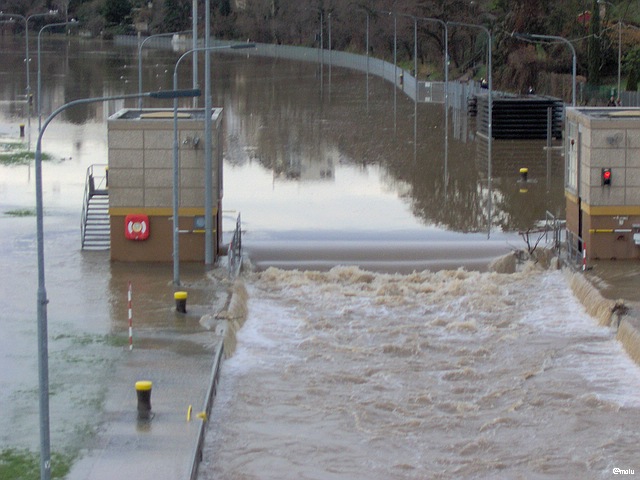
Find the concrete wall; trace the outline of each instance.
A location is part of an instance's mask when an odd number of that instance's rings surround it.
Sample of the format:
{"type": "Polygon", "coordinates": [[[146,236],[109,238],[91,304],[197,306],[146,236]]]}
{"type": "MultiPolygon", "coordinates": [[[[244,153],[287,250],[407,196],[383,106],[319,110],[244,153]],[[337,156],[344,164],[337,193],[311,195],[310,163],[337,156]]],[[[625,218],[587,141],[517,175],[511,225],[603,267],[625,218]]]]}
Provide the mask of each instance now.
{"type": "Polygon", "coordinates": [[[640,108],[569,108],[566,112],[568,137],[567,162],[578,162],[577,168],[572,169],[576,178],[567,182],[566,194],[567,202],[567,225],[570,230],[583,238],[587,246],[587,258],[619,259],[640,258],[640,246],[636,245],[633,235],[640,232],[640,108]],[[601,174],[604,167],[612,168],[611,185],[606,186],[602,184],[601,174]],[[582,228],[579,232],[578,221],[582,211],[582,228]]]}
{"type": "MultiPolygon", "coordinates": [[[[173,142],[174,134],[173,111],[169,109],[146,109],[141,110],[121,110],[108,119],[109,175],[109,211],[111,226],[111,260],[132,261],[171,261],[173,254],[173,142]],[[125,217],[132,214],[148,215],[150,235],[148,239],[135,241],[125,238],[125,217]]],[[[184,261],[204,261],[205,247],[203,226],[196,221],[204,218],[205,208],[204,169],[204,110],[180,109],[178,122],[179,200],[180,259],[184,261]]],[[[214,109],[212,117],[212,129],[213,201],[214,229],[218,222],[219,210],[221,149],[222,109],[214,109]]],[[[214,244],[214,253],[218,250],[214,244]]],[[[214,243],[217,237],[214,233],[214,243]]]]}

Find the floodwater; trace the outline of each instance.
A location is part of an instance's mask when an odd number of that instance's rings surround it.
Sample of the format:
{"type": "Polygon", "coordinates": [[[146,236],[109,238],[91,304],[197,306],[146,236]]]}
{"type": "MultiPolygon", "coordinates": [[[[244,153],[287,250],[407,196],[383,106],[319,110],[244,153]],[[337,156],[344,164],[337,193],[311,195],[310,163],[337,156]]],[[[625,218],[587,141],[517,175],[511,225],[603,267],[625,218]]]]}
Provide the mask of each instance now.
{"type": "Polygon", "coordinates": [[[572,295],[562,272],[531,269],[515,274],[445,271],[398,275],[372,274],[353,267],[337,267],[328,272],[291,272],[271,268],[250,278],[249,318],[240,332],[236,353],[225,362],[207,437],[201,479],[490,479],[606,479],[618,469],[640,471],[637,447],[640,440],[640,370],[624,352],[608,328],[599,327],[572,295]]]}
{"type": "MultiPolygon", "coordinates": [[[[638,372],[606,328],[597,327],[571,295],[561,273],[530,270],[512,275],[486,273],[486,264],[494,255],[525,246],[517,233],[543,219],[546,211],[563,218],[562,159],[558,150],[544,150],[544,142],[494,142],[492,182],[488,182],[487,144],[473,135],[473,119],[458,110],[446,117],[451,131],[444,133],[445,115],[441,105],[417,105],[381,81],[356,72],[245,55],[214,55],[213,104],[224,106],[225,134],[224,210],[229,226],[240,212],[246,250],[255,271],[244,277],[251,295],[249,319],[240,333],[237,353],[224,363],[222,385],[208,436],[201,478],[606,478],[616,468],[640,468],[633,454],[638,441],[638,372]],[[533,181],[523,187],[517,171],[528,166],[533,181]]],[[[104,387],[99,380],[127,350],[127,286],[132,283],[136,334],[144,341],[164,341],[163,335],[195,328],[177,324],[170,308],[173,290],[171,265],[112,265],[106,252],[81,252],[79,223],[86,168],[106,161],[106,119],[120,108],[137,106],[136,100],[97,103],[68,110],[49,124],[42,148],[52,158],[44,164],[45,248],[49,322],[52,449],[73,449],[98,427],[104,387]]],[[[37,448],[36,286],[37,276],[34,216],[16,217],[11,212],[35,208],[33,165],[4,165],[0,163],[0,362],[0,447],[37,448]]],[[[43,55],[43,116],[69,100],[137,92],[136,48],[115,48],[108,43],[46,40],[43,55]]],[[[2,38],[0,123],[2,139],[19,139],[19,124],[25,122],[23,55],[21,39],[2,38]]],[[[143,53],[143,90],[169,89],[177,53],[150,49],[143,53]]],[[[204,266],[183,265],[180,274],[202,309],[216,301],[204,266]]],[[[24,142],[34,148],[37,117],[31,117],[24,142]]],[[[189,66],[184,63],[179,86],[191,86],[189,66]]],[[[36,90],[36,74],[33,66],[30,89],[36,90]]]]}
{"type": "Polygon", "coordinates": [[[392,85],[341,69],[258,58],[249,73],[245,57],[234,57],[229,69],[264,86],[264,98],[247,78],[221,100],[226,109],[225,120],[229,135],[225,169],[224,206],[242,213],[244,244],[254,266],[326,270],[337,264],[354,264],[377,271],[409,273],[421,269],[455,268],[463,262],[472,268],[486,268],[486,259],[525,246],[517,231],[532,228],[548,211],[559,218],[564,216],[563,179],[563,159],[558,149],[546,149],[545,141],[493,142],[492,182],[489,190],[486,140],[474,138],[471,119],[463,112],[453,109],[446,120],[443,105],[416,104],[405,96],[395,96],[392,85]],[[528,166],[531,182],[520,184],[519,168],[528,166]],[[445,122],[451,126],[449,134],[445,135],[445,122]]]}

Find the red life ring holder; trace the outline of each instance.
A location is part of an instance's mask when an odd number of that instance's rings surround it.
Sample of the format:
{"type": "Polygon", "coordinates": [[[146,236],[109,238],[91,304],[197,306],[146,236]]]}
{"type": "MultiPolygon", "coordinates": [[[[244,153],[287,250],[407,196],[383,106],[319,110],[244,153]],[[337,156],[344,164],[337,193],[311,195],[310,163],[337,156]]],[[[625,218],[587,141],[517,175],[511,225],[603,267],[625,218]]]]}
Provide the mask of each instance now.
{"type": "Polygon", "coordinates": [[[146,240],[149,236],[150,232],[148,215],[133,214],[125,216],[125,237],[129,240],[134,240],[139,241],[146,240]]]}

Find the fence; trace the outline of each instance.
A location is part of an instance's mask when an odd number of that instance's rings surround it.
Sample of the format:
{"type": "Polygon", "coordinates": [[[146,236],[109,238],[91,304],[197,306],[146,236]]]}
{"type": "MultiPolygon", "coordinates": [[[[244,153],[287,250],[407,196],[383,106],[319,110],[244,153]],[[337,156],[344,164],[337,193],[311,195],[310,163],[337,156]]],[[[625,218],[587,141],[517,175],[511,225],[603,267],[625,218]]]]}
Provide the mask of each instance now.
{"type": "Polygon", "coordinates": [[[233,278],[237,276],[240,270],[242,262],[242,244],[241,217],[238,213],[234,233],[228,247],[227,255],[228,263],[228,271],[229,277],[233,278]]]}
{"type": "MultiPolygon", "coordinates": [[[[381,77],[397,86],[407,95],[415,101],[423,102],[444,103],[444,82],[425,82],[417,81],[410,72],[384,60],[366,55],[318,48],[284,45],[266,44],[257,43],[254,53],[258,55],[301,61],[313,62],[321,64],[354,69],[381,77]]],[[[577,93],[579,104],[594,104],[605,105],[615,90],[610,87],[592,87],[581,82],[577,93]]],[[[147,47],[165,48],[183,51],[190,48],[186,43],[178,44],[173,43],[171,37],[157,37],[148,42],[147,47]]],[[[640,92],[626,91],[619,94],[621,106],[630,107],[640,106],[640,92]]],[[[141,40],[135,36],[120,35],[113,38],[117,45],[137,46],[141,40]]],[[[213,40],[211,46],[216,46],[232,44],[241,42],[213,40]]],[[[228,49],[217,52],[225,54],[246,54],[246,51],[228,49]]],[[[450,93],[454,85],[459,82],[449,82],[448,88],[450,93]]]]}
{"type": "MultiPolygon", "coordinates": [[[[299,61],[310,62],[337,67],[349,68],[380,77],[394,84],[412,99],[416,101],[440,103],[444,103],[444,82],[420,82],[407,71],[387,61],[369,56],[347,52],[307,47],[256,43],[251,53],[255,55],[299,61]]],[[[179,49],[184,52],[192,47],[185,44],[179,45],[172,43],[171,38],[161,37],[149,42],[155,48],[179,49]]],[[[116,36],[113,41],[118,45],[138,46],[139,39],[134,36],[116,36]]],[[[219,54],[241,54],[246,55],[247,50],[222,49],[215,51],[219,54]]],[[[210,45],[214,47],[225,45],[238,44],[243,42],[213,40],[210,45]]]]}
{"type": "Polygon", "coordinates": [[[576,270],[586,270],[586,246],[584,243],[582,238],[568,230],[566,230],[566,240],[564,243],[566,251],[566,254],[562,257],[569,266],[576,270]]]}
{"type": "MultiPolygon", "coordinates": [[[[217,390],[223,356],[223,342],[219,342],[214,353],[214,360],[211,372],[211,376],[209,384],[209,389],[206,396],[203,407],[206,417],[206,419],[210,418],[213,402],[217,394],[217,390]]],[[[190,472],[189,476],[189,480],[197,480],[199,465],[202,460],[202,450],[203,450],[207,424],[206,420],[200,423],[197,439],[194,447],[190,472]]]]}
{"type": "Polygon", "coordinates": [[[636,107],[640,106],[640,92],[634,91],[624,91],[617,95],[615,87],[607,86],[594,86],[586,84],[580,84],[578,95],[578,101],[580,105],[599,106],[606,105],[611,97],[618,99],[619,97],[620,106],[629,107],[636,107]]]}

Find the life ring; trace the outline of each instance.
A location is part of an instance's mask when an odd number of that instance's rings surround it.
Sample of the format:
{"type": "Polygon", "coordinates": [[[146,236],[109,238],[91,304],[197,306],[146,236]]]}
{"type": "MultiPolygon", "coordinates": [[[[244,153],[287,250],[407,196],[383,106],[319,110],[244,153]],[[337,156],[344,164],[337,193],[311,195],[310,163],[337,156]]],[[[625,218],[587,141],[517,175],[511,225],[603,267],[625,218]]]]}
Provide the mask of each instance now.
{"type": "Polygon", "coordinates": [[[139,241],[146,240],[149,236],[150,232],[148,215],[134,214],[125,216],[125,237],[129,240],[134,240],[139,241]]]}

